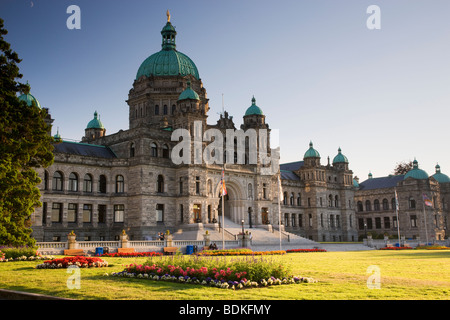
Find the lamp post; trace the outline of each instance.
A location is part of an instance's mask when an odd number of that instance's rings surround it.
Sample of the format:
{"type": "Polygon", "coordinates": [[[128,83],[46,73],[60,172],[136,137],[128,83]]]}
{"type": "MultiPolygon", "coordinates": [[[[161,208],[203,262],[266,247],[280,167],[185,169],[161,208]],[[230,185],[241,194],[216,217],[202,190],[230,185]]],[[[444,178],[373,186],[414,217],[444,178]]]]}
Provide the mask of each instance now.
{"type": "Polygon", "coordinates": [[[241,220],[242,228],[242,233],[244,236],[244,219],[241,220]]]}

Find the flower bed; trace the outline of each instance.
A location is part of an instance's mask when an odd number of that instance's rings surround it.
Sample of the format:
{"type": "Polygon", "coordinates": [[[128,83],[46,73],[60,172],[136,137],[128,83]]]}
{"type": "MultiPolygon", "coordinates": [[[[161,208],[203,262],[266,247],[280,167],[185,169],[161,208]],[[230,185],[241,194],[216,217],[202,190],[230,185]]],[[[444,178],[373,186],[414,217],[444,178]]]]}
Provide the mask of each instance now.
{"type": "Polygon", "coordinates": [[[384,247],[382,248],[378,249],[380,250],[410,250],[414,248],[411,247],[384,247]]]}
{"type": "Polygon", "coordinates": [[[73,257],[66,257],[58,259],[48,260],[43,263],[36,266],[37,269],[46,269],[67,268],[73,265],[81,268],[102,267],[107,267],[109,263],[97,257],[91,257],[75,256],[73,257]]]}
{"type": "Polygon", "coordinates": [[[103,257],[148,257],[157,256],[161,256],[164,254],[161,252],[135,252],[125,253],[121,253],[115,252],[117,253],[105,253],[101,255],[97,255],[103,257]]]}
{"type": "Polygon", "coordinates": [[[309,282],[316,282],[314,279],[305,277],[295,277],[291,275],[289,269],[275,261],[262,257],[247,256],[231,260],[217,257],[185,256],[176,256],[169,258],[165,257],[159,258],[152,258],[142,265],[134,264],[128,265],[122,272],[112,273],[111,276],[136,278],[154,280],[173,281],[183,283],[190,283],[214,286],[222,288],[238,289],[273,285],[309,282]]]}
{"type": "Polygon", "coordinates": [[[286,251],[282,250],[272,251],[252,251],[251,249],[247,249],[241,250],[229,249],[231,250],[205,250],[198,253],[196,254],[199,256],[244,256],[265,255],[281,255],[286,254],[286,251]]]}
{"type": "Polygon", "coordinates": [[[450,250],[450,248],[445,246],[431,245],[433,246],[420,246],[416,247],[416,249],[433,250],[450,250]]]}
{"type": "Polygon", "coordinates": [[[315,248],[313,249],[292,249],[286,250],[287,253],[298,252],[328,252],[324,249],[315,248]]]}

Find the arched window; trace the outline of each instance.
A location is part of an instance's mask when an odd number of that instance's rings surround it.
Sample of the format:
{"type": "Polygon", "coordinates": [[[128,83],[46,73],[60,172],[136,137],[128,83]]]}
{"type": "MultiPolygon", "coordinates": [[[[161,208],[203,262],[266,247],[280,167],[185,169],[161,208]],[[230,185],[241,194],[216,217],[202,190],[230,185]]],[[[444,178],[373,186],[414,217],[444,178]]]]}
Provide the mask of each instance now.
{"type": "Polygon", "coordinates": [[[392,198],[391,201],[392,210],[395,210],[396,208],[396,199],[394,198],[392,198]]]}
{"type": "Polygon", "coordinates": [[[169,158],[169,146],[168,148],[167,144],[164,144],[162,147],[162,157],[165,158],[169,158]]]}
{"type": "Polygon", "coordinates": [[[63,189],[63,175],[60,171],[56,171],[53,176],[52,187],[53,190],[58,191],[62,191],[63,189]]]}
{"type": "Polygon", "coordinates": [[[176,105],[174,105],[176,104],[172,105],[172,111],[171,109],[172,114],[174,114],[176,110],[176,105]]]}
{"type": "Polygon", "coordinates": [[[135,155],[135,144],[133,143],[131,143],[130,148],[130,157],[134,157],[135,155]]]}
{"type": "Polygon", "coordinates": [[[287,205],[287,199],[288,197],[287,192],[284,192],[283,197],[283,204],[286,205],[287,205]]]}
{"type": "Polygon", "coordinates": [[[330,194],[328,198],[328,206],[331,207],[333,206],[333,196],[330,194]]]}
{"type": "Polygon", "coordinates": [[[339,206],[338,195],[336,195],[335,198],[335,207],[338,207],[339,206]]]}
{"type": "Polygon", "coordinates": [[[90,174],[86,174],[84,177],[83,190],[85,192],[92,192],[92,176],[90,174]]]}
{"type": "Polygon", "coordinates": [[[358,212],[362,212],[363,210],[363,203],[360,201],[358,201],[357,204],[357,208],[358,212]]]}
{"type": "Polygon", "coordinates": [[[104,175],[100,175],[99,180],[99,193],[106,193],[107,191],[107,185],[106,176],[104,175]]]}
{"type": "Polygon", "coordinates": [[[365,204],[366,210],[367,211],[371,211],[371,204],[370,200],[366,200],[365,204]]]}
{"type": "Polygon", "coordinates": [[[301,195],[302,194],[298,193],[297,198],[297,206],[301,206],[301,195]]]}
{"type": "Polygon", "coordinates": [[[116,193],[124,193],[124,177],[121,175],[117,175],[116,178],[116,185],[115,189],[116,193]]]}
{"type": "Polygon", "coordinates": [[[374,200],[374,209],[375,211],[379,211],[380,209],[380,204],[378,199],[374,200]]]}
{"type": "Polygon", "coordinates": [[[157,147],[156,143],[152,142],[154,143],[151,143],[150,148],[151,146],[151,157],[157,157],[158,155],[157,147]]]}
{"type": "Polygon", "coordinates": [[[383,199],[382,204],[383,210],[388,210],[389,208],[389,204],[387,199],[385,199],[387,198],[383,199]]]}
{"type": "Polygon", "coordinates": [[[77,174],[72,172],[69,176],[69,181],[68,190],[71,191],[78,191],[78,178],[77,174]]]}
{"type": "Polygon", "coordinates": [[[154,109],[154,113],[155,115],[159,115],[159,106],[157,105],[155,105],[154,109]]]}
{"type": "Polygon", "coordinates": [[[290,205],[294,205],[294,193],[291,193],[290,200],[290,205]]]}
{"type": "Polygon", "coordinates": [[[163,193],[164,191],[164,177],[162,175],[158,175],[157,180],[157,192],[159,193],[163,193]]]}
{"type": "Polygon", "coordinates": [[[163,108],[163,114],[166,115],[168,114],[168,109],[167,105],[164,105],[163,108]]]}

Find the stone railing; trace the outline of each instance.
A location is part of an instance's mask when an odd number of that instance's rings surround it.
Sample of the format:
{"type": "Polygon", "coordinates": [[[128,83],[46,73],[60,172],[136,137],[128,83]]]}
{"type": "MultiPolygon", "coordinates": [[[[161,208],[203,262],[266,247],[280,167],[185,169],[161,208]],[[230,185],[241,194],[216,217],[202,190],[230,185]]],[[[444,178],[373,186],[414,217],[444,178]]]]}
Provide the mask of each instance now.
{"type": "MultiPolygon", "coordinates": [[[[427,242],[422,239],[405,239],[405,237],[401,237],[401,246],[406,246],[414,248],[418,246],[433,245],[431,244],[450,247],[450,239],[444,240],[431,240],[427,242]]],[[[383,248],[387,246],[397,246],[399,242],[398,239],[389,239],[386,237],[383,239],[373,239],[369,236],[365,239],[363,239],[363,244],[369,247],[378,249],[383,248]]]]}
{"type": "MultiPolygon", "coordinates": [[[[129,241],[126,239],[122,239],[119,241],[76,241],[70,244],[70,249],[82,249],[87,254],[95,254],[96,248],[102,247],[104,252],[107,247],[109,253],[117,252],[119,248],[134,248],[136,252],[162,252],[164,247],[168,246],[172,246],[180,248],[181,252],[185,252],[188,245],[196,246],[200,249],[204,246],[209,246],[210,242],[208,239],[202,240],[181,240],[147,241],[143,240],[137,241],[129,241]]],[[[64,253],[64,250],[69,249],[69,242],[37,242],[38,250],[41,254],[48,254],[59,255],[64,253]]],[[[231,241],[227,240],[225,243],[225,248],[235,248],[241,245],[239,241],[235,240],[231,241]]]]}

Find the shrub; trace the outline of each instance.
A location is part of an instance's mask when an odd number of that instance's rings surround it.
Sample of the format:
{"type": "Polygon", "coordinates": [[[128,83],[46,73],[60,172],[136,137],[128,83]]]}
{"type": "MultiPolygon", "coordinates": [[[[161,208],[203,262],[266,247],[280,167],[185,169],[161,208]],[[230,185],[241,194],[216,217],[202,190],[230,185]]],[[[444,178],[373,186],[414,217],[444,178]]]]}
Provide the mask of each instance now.
{"type": "Polygon", "coordinates": [[[315,248],[313,249],[291,249],[285,251],[289,253],[292,252],[328,252],[324,249],[315,248]]]}
{"type": "Polygon", "coordinates": [[[37,249],[33,247],[4,247],[0,249],[1,251],[4,255],[4,259],[14,259],[14,260],[19,258],[26,257],[26,258],[38,256],[37,249]]]}

